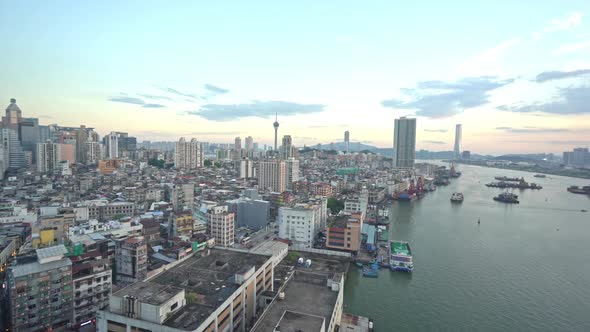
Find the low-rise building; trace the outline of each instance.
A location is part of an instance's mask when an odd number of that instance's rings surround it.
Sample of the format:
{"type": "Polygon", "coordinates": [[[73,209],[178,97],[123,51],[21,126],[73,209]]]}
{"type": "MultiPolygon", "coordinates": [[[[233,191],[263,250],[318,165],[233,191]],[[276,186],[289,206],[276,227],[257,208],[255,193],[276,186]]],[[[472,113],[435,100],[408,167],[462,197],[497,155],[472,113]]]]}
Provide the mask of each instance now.
{"type": "Polygon", "coordinates": [[[342,214],[335,217],[331,220],[328,223],[326,238],[326,247],[332,249],[356,252],[360,249],[361,241],[361,229],[362,225],[360,212],[349,214],[342,214]]]}
{"type": "Polygon", "coordinates": [[[136,283],[112,294],[109,307],[98,314],[98,331],[163,331],[170,332],[193,331],[248,331],[263,308],[259,307],[258,303],[264,292],[273,290],[274,271],[271,259],[267,256],[230,250],[212,249],[196,253],[148,280],[136,283]]]}

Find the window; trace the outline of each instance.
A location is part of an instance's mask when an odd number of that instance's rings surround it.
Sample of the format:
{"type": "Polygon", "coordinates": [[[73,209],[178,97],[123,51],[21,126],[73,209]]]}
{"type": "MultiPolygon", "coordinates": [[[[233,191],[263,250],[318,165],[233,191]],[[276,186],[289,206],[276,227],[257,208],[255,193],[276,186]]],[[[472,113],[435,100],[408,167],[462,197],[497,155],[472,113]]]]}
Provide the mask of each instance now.
{"type": "Polygon", "coordinates": [[[171,308],[169,309],[174,310],[178,307],[178,302],[175,302],[171,307],[171,308]]]}

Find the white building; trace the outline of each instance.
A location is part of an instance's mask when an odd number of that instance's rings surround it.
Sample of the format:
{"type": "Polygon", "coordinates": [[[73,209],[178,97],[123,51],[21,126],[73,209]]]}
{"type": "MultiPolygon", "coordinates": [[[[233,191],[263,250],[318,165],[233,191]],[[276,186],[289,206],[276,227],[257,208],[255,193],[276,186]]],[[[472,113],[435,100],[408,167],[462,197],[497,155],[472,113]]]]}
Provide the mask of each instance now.
{"type": "Polygon", "coordinates": [[[111,159],[114,159],[119,157],[118,141],[118,136],[116,132],[111,132],[106,138],[106,147],[107,157],[111,159]]]}
{"type": "Polygon", "coordinates": [[[61,160],[61,145],[48,141],[45,143],[37,143],[37,171],[41,173],[47,173],[52,172],[57,169],[61,160]]]}
{"type": "Polygon", "coordinates": [[[300,164],[299,160],[294,158],[289,158],[291,159],[286,160],[286,187],[288,190],[292,189],[293,182],[295,182],[299,180],[299,164],[300,164]]]}
{"type": "Polygon", "coordinates": [[[280,207],[278,216],[279,238],[291,240],[294,244],[301,245],[308,247],[312,247],[315,236],[321,229],[322,225],[324,225],[326,216],[321,205],[319,204],[297,204],[292,207],[280,207]]]}
{"type": "Polygon", "coordinates": [[[262,161],[259,164],[258,173],[257,171],[258,179],[258,184],[261,191],[268,190],[274,192],[284,192],[286,189],[286,165],[285,161],[277,159],[272,160],[262,161]]]}
{"type": "Polygon", "coordinates": [[[240,178],[243,179],[249,179],[254,177],[254,172],[253,161],[249,159],[242,159],[240,162],[240,178]]]}
{"type": "Polygon", "coordinates": [[[394,130],[394,167],[399,168],[413,168],[414,166],[416,145],[416,118],[411,118],[402,117],[398,119],[395,119],[394,130]]]}
{"type": "Polygon", "coordinates": [[[453,159],[457,160],[461,159],[461,154],[462,134],[462,125],[460,124],[456,124],[455,139],[453,158],[453,159]]]}
{"type": "Polygon", "coordinates": [[[88,164],[97,164],[99,160],[103,159],[102,158],[102,154],[101,151],[104,150],[100,147],[103,146],[98,142],[86,142],[84,143],[85,149],[85,162],[88,164]]]}
{"type": "Polygon", "coordinates": [[[204,160],[202,144],[193,138],[190,142],[187,142],[183,136],[175,145],[174,164],[176,168],[181,169],[194,170],[203,167],[204,160]]]}

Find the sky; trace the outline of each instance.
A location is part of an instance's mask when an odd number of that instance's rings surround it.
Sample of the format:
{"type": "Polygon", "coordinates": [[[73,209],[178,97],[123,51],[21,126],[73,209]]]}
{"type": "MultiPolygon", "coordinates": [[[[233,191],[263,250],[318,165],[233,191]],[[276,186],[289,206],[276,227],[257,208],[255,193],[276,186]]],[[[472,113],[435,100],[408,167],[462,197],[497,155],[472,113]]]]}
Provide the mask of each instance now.
{"type": "Polygon", "coordinates": [[[273,143],[275,112],[280,123],[279,136],[290,134],[296,146],[342,141],[345,129],[351,132],[351,140],[381,147],[392,147],[394,119],[401,116],[417,117],[417,149],[452,150],[455,124],[463,124],[463,149],[479,153],[499,154],[514,153],[561,152],[590,143],[590,1],[181,1],[0,1],[0,106],[15,97],[25,117],[39,117],[42,124],[95,127],[102,136],[111,131],[125,131],[141,140],[175,140],[182,136],[212,142],[232,142],[235,136],[251,136],[262,145],[273,143]]]}

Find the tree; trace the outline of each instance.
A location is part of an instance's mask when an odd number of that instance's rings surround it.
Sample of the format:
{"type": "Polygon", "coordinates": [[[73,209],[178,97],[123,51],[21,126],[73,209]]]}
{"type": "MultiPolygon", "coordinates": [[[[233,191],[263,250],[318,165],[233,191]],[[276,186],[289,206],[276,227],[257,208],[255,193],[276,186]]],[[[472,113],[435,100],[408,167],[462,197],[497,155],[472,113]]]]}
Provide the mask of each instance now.
{"type": "Polygon", "coordinates": [[[207,159],[204,162],[204,166],[207,167],[209,167],[213,165],[213,162],[211,160],[207,159]]]}
{"type": "Polygon", "coordinates": [[[330,198],[329,198],[327,203],[327,207],[331,210],[332,214],[336,214],[342,210],[344,209],[344,202],[333,197],[332,197],[330,198]]]}
{"type": "Polygon", "coordinates": [[[157,159],[153,158],[155,159],[150,159],[148,160],[148,164],[151,166],[157,167],[157,168],[161,169],[165,167],[165,161],[163,160],[157,159]]]}

